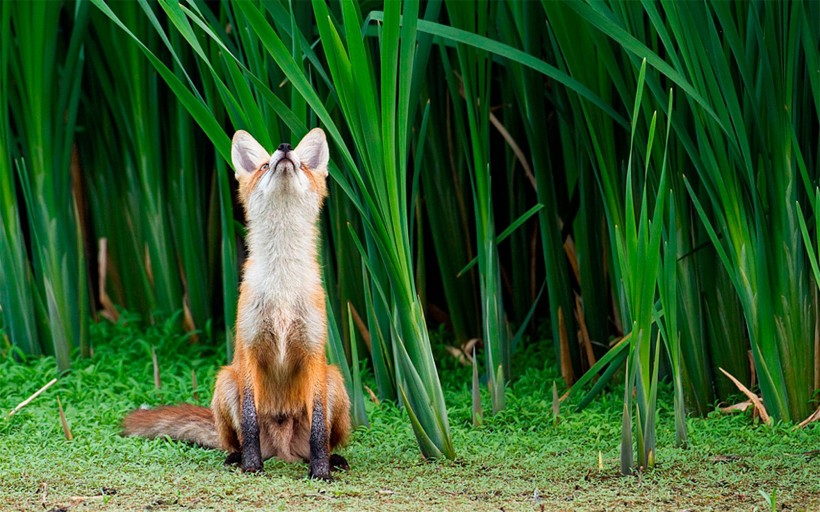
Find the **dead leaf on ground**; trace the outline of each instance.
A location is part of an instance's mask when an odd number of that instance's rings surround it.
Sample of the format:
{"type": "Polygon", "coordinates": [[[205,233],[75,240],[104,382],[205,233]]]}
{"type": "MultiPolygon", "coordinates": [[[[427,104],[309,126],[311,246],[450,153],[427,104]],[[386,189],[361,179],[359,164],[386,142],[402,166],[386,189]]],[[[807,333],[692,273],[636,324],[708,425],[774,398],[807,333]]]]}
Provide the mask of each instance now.
{"type": "Polygon", "coordinates": [[[372,402],[377,405],[381,404],[378,398],[371,388],[364,384],[364,388],[368,393],[372,402]]]}
{"type": "Polygon", "coordinates": [[[820,421],[820,407],[818,407],[817,410],[812,413],[809,417],[802,421],[797,426],[797,428],[802,428],[811,423],[816,421],[820,421]]]}
{"type": "Polygon", "coordinates": [[[19,404],[12,410],[8,414],[9,418],[14,415],[30,403],[46,390],[56,383],[59,379],[54,378],[30,396],[25,400],[19,404]]]}
{"type": "Polygon", "coordinates": [[[737,455],[717,455],[712,458],[712,462],[721,463],[733,462],[741,459],[741,457],[737,455]]]}
{"type": "Polygon", "coordinates": [[[798,428],[803,428],[809,424],[815,421],[820,421],[820,409],[819,407],[816,411],[798,425],[798,428]]]}
{"type": "Polygon", "coordinates": [[[73,435],[69,426],[62,406],[61,401],[59,396],[57,396],[57,400],[59,413],[61,424],[66,440],[71,441],[73,440],[73,435]]]}
{"type": "Polygon", "coordinates": [[[753,403],[749,400],[742,402],[729,406],[719,408],[720,412],[724,413],[745,412],[753,403]]]}
{"type": "Polygon", "coordinates": [[[480,341],[480,338],[472,338],[459,347],[449,346],[444,347],[454,357],[455,357],[462,366],[472,366],[472,353],[480,341]]]}
{"type": "Polygon", "coordinates": [[[748,397],[754,405],[755,409],[758,413],[765,424],[771,424],[772,421],[759,397],[753,393],[737,379],[722,368],[718,369],[727,376],[738,388],[738,389],[748,397]]]}

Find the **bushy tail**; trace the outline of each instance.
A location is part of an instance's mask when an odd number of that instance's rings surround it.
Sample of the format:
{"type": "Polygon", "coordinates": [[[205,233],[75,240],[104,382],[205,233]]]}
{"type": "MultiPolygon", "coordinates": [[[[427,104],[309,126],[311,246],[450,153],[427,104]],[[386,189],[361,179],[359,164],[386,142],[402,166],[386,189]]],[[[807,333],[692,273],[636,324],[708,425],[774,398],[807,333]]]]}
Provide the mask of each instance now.
{"type": "Polygon", "coordinates": [[[138,409],[128,414],[123,421],[123,434],[127,436],[140,436],[150,438],[166,436],[177,440],[189,442],[208,448],[222,449],[216,429],[212,411],[208,408],[186,404],[172,406],[164,406],[152,409],[138,409]]]}

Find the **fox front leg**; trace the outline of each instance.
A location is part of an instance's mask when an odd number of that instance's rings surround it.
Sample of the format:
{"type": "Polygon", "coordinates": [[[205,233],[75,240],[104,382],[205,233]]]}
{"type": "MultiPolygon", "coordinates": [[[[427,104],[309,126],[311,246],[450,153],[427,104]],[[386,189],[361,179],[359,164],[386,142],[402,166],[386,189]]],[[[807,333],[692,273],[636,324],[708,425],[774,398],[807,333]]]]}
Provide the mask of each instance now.
{"type": "Polygon", "coordinates": [[[309,444],[310,444],[309,478],[331,481],[330,464],[329,456],[330,452],[329,445],[329,437],[326,418],[325,402],[320,395],[314,401],[313,406],[309,444]]]}
{"type": "Polygon", "coordinates": [[[260,472],[263,468],[260,445],[259,432],[260,432],[258,418],[254,400],[252,386],[249,385],[245,387],[242,399],[241,422],[241,467],[244,472],[260,472]]]}

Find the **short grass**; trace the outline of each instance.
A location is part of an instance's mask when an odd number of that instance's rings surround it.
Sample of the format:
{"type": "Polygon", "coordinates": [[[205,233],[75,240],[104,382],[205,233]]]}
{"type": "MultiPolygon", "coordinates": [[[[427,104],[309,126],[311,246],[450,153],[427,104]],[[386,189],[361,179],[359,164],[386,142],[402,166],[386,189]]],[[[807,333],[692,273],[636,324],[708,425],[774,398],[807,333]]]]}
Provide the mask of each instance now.
{"type": "Polygon", "coordinates": [[[507,410],[474,429],[470,421],[470,371],[443,354],[439,360],[458,458],[454,461],[426,462],[421,459],[404,413],[392,404],[368,404],[371,427],[358,429],[343,452],[353,467],[349,473],[337,473],[334,484],[306,480],[307,465],[267,461],[263,475],[248,475],[222,466],[223,454],[167,440],[126,439],[119,435],[119,421],[127,411],[143,403],[154,405],[188,400],[207,405],[217,365],[225,358],[222,350],[201,347],[161,326],[142,330],[122,324],[101,323],[94,326],[95,351],[92,359],[76,360],[72,371],[11,419],[6,413],[58,373],[52,357],[19,363],[0,361],[0,454],[0,510],[448,510],[772,510],[763,493],[773,496],[777,510],[820,510],[820,424],[796,431],[792,425],[761,426],[745,415],[726,416],[715,413],[704,419],[688,419],[691,448],[675,449],[669,394],[661,397],[658,467],[627,478],[618,475],[621,391],[603,396],[584,412],[574,413],[565,405],[557,425],[551,415],[551,385],[558,375],[536,347],[516,357],[520,376],[508,394],[507,410]],[[56,397],[60,397],[75,440],[67,442],[61,429],[56,397]],[[161,369],[162,388],[154,389],[151,347],[156,345],[161,369]],[[197,397],[193,396],[190,370],[194,369],[199,383],[197,397]]]}

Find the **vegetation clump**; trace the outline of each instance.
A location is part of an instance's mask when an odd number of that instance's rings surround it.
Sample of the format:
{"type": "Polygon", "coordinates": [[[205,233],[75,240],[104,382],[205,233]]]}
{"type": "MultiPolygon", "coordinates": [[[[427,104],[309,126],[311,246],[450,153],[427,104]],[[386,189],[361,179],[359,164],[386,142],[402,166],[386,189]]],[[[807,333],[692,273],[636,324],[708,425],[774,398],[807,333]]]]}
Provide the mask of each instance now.
{"type": "MultiPolygon", "coordinates": [[[[787,423],[765,428],[748,414],[725,415],[713,410],[704,418],[687,419],[691,449],[668,448],[655,469],[639,471],[635,477],[619,476],[620,389],[605,394],[580,413],[573,412],[576,402],[562,404],[559,422],[553,422],[548,390],[559,377],[542,342],[527,344],[512,361],[518,378],[509,386],[506,409],[473,428],[471,421],[471,369],[440,353],[444,378],[442,383],[455,442],[461,448],[455,461],[421,462],[405,412],[390,401],[366,404],[371,427],[359,427],[343,453],[350,462],[351,472],[339,474],[332,485],[306,479],[303,465],[269,460],[264,476],[249,475],[222,465],[225,454],[165,439],[126,438],[119,435],[123,415],[134,407],[174,402],[209,403],[212,383],[223,355],[209,344],[194,344],[169,324],[143,328],[128,314],[118,323],[91,324],[94,353],[91,358],[73,358],[71,371],[60,373],[54,357],[0,362],[0,413],[0,450],[7,455],[0,460],[0,509],[5,510],[449,510],[771,510],[761,491],[774,498],[778,509],[815,511],[820,505],[820,434],[817,424],[800,430],[787,423]],[[10,418],[6,414],[53,376],[60,376],[58,383],[10,418]],[[74,439],[67,441],[60,424],[57,397],[62,402],[74,439]],[[155,346],[161,374],[161,388],[155,386],[151,352],[155,346]],[[192,387],[192,370],[196,375],[196,388],[192,387]]],[[[671,445],[675,436],[670,387],[663,385],[659,397],[658,442],[671,445]]],[[[365,378],[365,385],[374,386],[372,375],[365,378]]]]}

